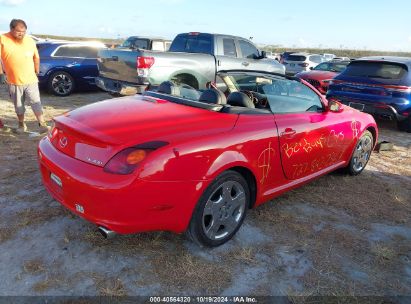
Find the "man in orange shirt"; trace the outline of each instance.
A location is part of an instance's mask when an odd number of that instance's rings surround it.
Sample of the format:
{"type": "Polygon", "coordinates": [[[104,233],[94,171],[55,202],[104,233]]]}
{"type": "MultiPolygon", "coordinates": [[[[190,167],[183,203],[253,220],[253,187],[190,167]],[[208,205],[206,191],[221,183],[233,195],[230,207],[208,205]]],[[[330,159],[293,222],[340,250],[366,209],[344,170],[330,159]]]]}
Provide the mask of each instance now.
{"type": "MultiPolygon", "coordinates": [[[[9,86],[9,93],[14,105],[19,124],[17,130],[19,132],[25,132],[27,127],[24,121],[25,103],[30,104],[39,124],[39,131],[42,133],[47,132],[49,128],[46,123],[43,117],[43,112],[40,97],[37,74],[39,73],[40,61],[39,55],[35,43],[32,38],[25,36],[27,28],[26,24],[23,20],[17,19],[13,19],[10,24],[10,32],[0,36],[0,58],[3,64],[5,74],[7,75],[7,82],[9,86]]],[[[0,64],[0,82],[4,82],[5,78],[2,68],[0,64]]]]}

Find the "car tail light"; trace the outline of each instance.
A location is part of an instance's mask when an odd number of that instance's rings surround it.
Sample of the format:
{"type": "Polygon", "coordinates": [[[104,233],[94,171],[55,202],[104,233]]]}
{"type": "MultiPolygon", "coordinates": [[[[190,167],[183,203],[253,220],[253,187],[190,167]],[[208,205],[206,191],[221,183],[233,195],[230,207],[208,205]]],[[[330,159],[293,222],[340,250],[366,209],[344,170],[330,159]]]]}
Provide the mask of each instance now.
{"type": "Polygon", "coordinates": [[[196,36],[200,34],[200,32],[189,32],[189,35],[192,36],[196,36]]]}
{"type": "Polygon", "coordinates": [[[137,69],[149,69],[153,65],[155,61],[154,57],[138,56],[137,59],[137,69]]]}
{"type": "Polygon", "coordinates": [[[137,59],[137,65],[136,63],[137,72],[138,76],[143,77],[147,77],[148,75],[148,71],[152,66],[155,62],[155,61],[154,57],[138,56],[137,59]]]}
{"type": "Polygon", "coordinates": [[[104,171],[108,173],[121,174],[123,175],[132,173],[136,168],[141,161],[144,160],[150,151],[142,149],[132,148],[128,148],[123,150],[114,156],[104,167],[104,171]]]}
{"type": "Polygon", "coordinates": [[[108,173],[124,175],[131,174],[138,166],[143,160],[145,160],[150,153],[159,148],[168,144],[167,142],[157,141],[145,143],[134,147],[127,148],[121,151],[111,158],[105,166],[103,170],[108,173]]]}
{"type": "Polygon", "coordinates": [[[297,64],[300,66],[303,67],[308,67],[309,65],[309,64],[304,62],[304,63],[297,64]]]}

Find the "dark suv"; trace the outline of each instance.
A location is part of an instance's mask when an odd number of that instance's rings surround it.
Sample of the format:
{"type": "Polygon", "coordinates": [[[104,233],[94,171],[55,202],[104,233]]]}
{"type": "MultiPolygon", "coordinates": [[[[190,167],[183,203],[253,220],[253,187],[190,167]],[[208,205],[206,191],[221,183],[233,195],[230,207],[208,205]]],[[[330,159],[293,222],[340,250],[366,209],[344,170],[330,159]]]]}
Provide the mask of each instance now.
{"type": "Polygon", "coordinates": [[[345,70],[331,81],[327,94],[327,99],[336,99],[347,105],[362,111],[372,114],[377,117],[385,119],[393,119],[397,120],[399,129],[404,131],[411,132],[411,58],[403,57],[367,57],[361,58],[350,63],[345,70]]]}

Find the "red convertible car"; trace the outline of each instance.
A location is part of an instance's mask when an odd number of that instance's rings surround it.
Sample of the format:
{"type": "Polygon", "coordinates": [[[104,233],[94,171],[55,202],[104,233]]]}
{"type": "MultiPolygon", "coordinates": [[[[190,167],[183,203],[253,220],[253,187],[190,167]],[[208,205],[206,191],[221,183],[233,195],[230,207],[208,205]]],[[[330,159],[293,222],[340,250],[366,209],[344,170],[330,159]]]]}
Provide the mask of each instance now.
{"type": "Polygon", "coordinates": [[[107,237],[116,233],[125,234],[145,231],[164,230],[180,233],[184,232],[197,243],[208,246],[217,246],[229,240],[241,226],[247,211],[285,192],[339,168],[344,168],[352,175],[359,174],[365,167],[377,140],[378,130],[373,117],[343,105],[335,100],[328,101],[311,86],[303,83],[297,78],[255,71],[219,71],[217,84],[211,84],[209,89],[199,92],[186,85],[169,82],[162,83],[156,92],[148,91],[143,95],[113,99],[85,106],[55,118],[55,125],[49,134],[39,142],[38,154],[43,183],[52,196],[70,210],[98,226],[101,233],[107,237]]]}
{"type": "Polygon", "coordinates": [[[327,92],[330,80],[332,79],[344,70],[351,61],[344,61],[338,60],[336,61],[330,61],[321,63],[315,67],[311,71],[303,72],[299,73],[294,76],[303,79],[308,82],[318,90],[322,94],[326,94],[327,92]]]}

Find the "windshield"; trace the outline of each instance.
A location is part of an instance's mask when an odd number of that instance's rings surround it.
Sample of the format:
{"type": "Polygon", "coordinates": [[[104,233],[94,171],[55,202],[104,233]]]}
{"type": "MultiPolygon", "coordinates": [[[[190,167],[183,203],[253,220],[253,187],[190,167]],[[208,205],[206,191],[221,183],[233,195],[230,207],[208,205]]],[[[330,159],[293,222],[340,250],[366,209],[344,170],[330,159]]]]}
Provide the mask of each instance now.
{"type": "Polygon", "coordinates": [[[314,68],[314,70],[325,71],[337,72],[339,73],[346,69],[348,62],[335,62],[337,63],[329,62],[325,62],[318,65],[314,68]]]}
{"type": "Polygon", "coordinates": [[[289,55],[287,58],[288,61],[304,61],[306,60],[306,56],[300,55],[289,55]]]}
{"type": "Polygon", "coordinates": [[[273,75],[248,72],[228,72],[228,73],[219,75],[225,84],[229,92],[239,91],[249,93],[254,97],[258,97],[259,101],[258,105],[264,105],[265,100],[268,108],[275,113],[292,113],[310,111],[318,111],[323,107],[318,95],[308,87],[299,81],[273,75]]]}
{"type": "Polygon", "coordinates": [[[121,46],[121,47],[130,48],[149,49],[149,43],[148,39],[144,39],[133,37],[129,37],[121,46]]]}

